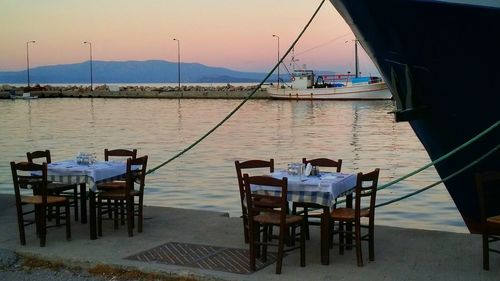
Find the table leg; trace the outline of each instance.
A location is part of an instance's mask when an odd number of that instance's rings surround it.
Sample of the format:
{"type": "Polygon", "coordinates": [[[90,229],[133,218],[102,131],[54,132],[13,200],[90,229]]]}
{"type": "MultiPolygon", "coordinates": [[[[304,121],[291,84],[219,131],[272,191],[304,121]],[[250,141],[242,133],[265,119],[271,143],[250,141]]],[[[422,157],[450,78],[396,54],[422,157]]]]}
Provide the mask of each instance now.
{"type": "Polygon", "coordinates": [[[81,215],[81,222],[82,224],[86,224],[87,222],[87,205],[86,200],[87,196],[86,189],[86,184],[84,183],[80,183],[80,197],[81,215]]]}
{"type": "MultiPolygon", "coordinates": [[[[346,197],[346,208],[353,208],[353,195],[352,193],[348,195],[346,197]]],[[[346,249],[352,249],[353,239],[352,240],[352,235],[347,235],[346,238],[346,244],[349,246],[346,246],[346,249]]],[[[352,222],[347,222],[346,225],[346,230],[348,233],[352,233],[352,229],[353,227],[352,222]]]]}
{"type": "Polygon", "coordinates": [[[321,258],[321,262],[324,266],[329,264],[329,227],[330,229],[329,220],[329,207],[323,207],[323,212],[321,218],[321,235],[320,242],[321,258]]]}
{"type": "Polygon", "coordinates": [[[89,190],[89,206],[90,226],[90,238],[91,240],[95,240],[97,239],[96,222],[96,199],[95,194],[96,193],[91,190],[89,190]]]}

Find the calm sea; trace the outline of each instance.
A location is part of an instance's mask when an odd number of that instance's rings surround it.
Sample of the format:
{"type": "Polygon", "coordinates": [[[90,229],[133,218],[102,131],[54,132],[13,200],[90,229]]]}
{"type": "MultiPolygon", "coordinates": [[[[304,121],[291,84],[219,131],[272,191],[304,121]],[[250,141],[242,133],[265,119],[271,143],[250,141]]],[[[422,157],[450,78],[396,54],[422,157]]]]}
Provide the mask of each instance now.
{"type": "MultiPolygon", "coordinates": [[[[151,205],[222,211],[237,217],[240,212],[239,197],[234,166],[234,160],[275,158],[277,168],[285,167],[287,163],[300,161],[302,157],[313,157],[343,158],[343,172],[369,171],[377,167],[381,168],[380,184],[393,180],[430,162],[429,157],[407,123],[396,123],[389,111],[395,110],[392,101],[285,101],[255,100],[247,103],[224,125],[189,152],[147,177],[146,204],[151,205]]],[[[54,161],[74,158],[78,152],[95,152],[102,161],[104,148],[137,148],[140,155],[146,154],[150,156],[149,168],[154,167],[176,154],[210,129],[239,104],[239,100],[101,99],[40,99],[36,100],[0,100],[0,193],[13,193],[9,161],[24,161],[26,151],[50,149],[54,161]]],[[[406,200],[377,209],[376,219],[378,224],[460,232],[467,231],[443,184],[432,189],[406,200]]],[[[403,195],[439,180],[436,170],[431,168],[403,182],[378,193],[377,202],[383,202],[403,195]]]]}

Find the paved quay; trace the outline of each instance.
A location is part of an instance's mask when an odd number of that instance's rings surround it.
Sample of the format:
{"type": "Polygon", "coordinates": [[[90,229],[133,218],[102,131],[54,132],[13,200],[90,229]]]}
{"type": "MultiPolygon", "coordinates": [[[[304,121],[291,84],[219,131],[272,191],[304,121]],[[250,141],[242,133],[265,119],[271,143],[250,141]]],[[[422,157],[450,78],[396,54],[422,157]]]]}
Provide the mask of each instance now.
{"type": "Polygon", "coordinates": [[[241,219],[231,218],[222,213],[175,208],[155,207],[145,207],[144,232],[128,238],[126,229],[123,225],[117,230],[113,230],[111,221],[104,221],[103,237],[90,241],[88,225],[72,221],[72,241],[65,241],[64,227],[48,229],[47,247],[40,247],[33,226],[27,226],[27,246],[20,246],[19,239],[14,198],[10,195],[0,195],[0,205],[2,209],[0,216],[0,248],[21,254],[64,263],[69,266],[91,267],[100,264],[122,267],[148,272],[158,272],[183,276],[195,276],[202,280],[385,280],[500,280],[500,255],[492,253],[490,263],[491,271],[482,271],[481,237],[476,235],[376,226],[375,231],[375,262],[368,261],[366,244],[363,248],[365,267],[357,267],[355,251],[348,251],[343,255],[339,255],[337,247],[330,251],[330,265],[320,265],[319,233],[316,227],[312,227],[311,240],[306,242],[306,267],[300,268],[298,251],[291,252],[284,258],[282,274],[276,276],[274,262],[260,270],[250,274],[240,274],[175,265],[126,259],[145,251],[171,242],[213,246],[223,248],[249,249],[243,241],[241,219]]]}

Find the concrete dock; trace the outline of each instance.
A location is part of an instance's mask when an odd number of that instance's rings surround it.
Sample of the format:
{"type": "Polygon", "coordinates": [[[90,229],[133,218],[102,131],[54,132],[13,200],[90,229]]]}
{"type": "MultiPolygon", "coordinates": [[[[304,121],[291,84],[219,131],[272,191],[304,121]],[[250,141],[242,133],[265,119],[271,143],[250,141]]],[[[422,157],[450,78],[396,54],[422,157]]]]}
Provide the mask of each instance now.
{"type": "Polygon", "coordinates": [[[125,225],[114,231],[111,221],[104,221],[103,236],[95,240],[89,240],[89,226],[72,220],[72,241],[66,241],[64,227],[52,228],[48,230],[46,247],[39,247],[39,242],[35,234],[34,226],[27,226],[27,246],[20,246],[14,197],[10,195],[0,195],[0,205],[2,209],[0,216],[0,248],[73,266],[89,267],[100,264],[129,268],[149,272],[157,272],[187,276],[195,276],[202,280],[369,280],[500,280],[500,255],[491,253],[490,271],[483,271],[482,266],[481,237],[477,235],[452,233],[379,226],[375,227],[375,261],[369,263],[367,245],[363,248],[365,267],[357,267],[355,251],[348,251],[343,255],[339,255],[337,247],[330,251],[330,265],[322,265],[320,261],[319,232],[317,227],[311,227],[311,240],[306,242],[306,267],[300,268],[298,251],[291,252],[285,256],[281,275],[275,275],[275,262],[251,274],[241,274],[154,262],[137,261],[125,258],[170,242],[185,243],[242,249],[249,249],[243,240],[241,218],[231,218],[222,213],[172,208],[154,207],[145,207],[144,232],[139,234],[135,231],[133,237],[128,237],[125,225]]]}

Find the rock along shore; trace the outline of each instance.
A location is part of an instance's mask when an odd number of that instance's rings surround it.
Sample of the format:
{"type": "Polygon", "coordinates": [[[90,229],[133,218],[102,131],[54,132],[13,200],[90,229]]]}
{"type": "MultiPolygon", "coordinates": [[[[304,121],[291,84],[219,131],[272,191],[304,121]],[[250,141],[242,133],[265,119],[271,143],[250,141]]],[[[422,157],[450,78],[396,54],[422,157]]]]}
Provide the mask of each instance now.
{"type": "MultiPolygon", "coordinates": [[[[48,85],[44,86],[36,85],[27,90],[25,87],[16,87],[8,85],[0,85],[0,99],[8,99],[15,96],[20,98],[24,92],[28,92],[33,96],[40,98],[166,98],[175,99],[179,98],[198,99],[243,99],[249,96],[257,87],[257,85],[251,86],[235,86],[228,84],[225,86],[214,86],[210,87],[200,86],[181,86],[181,88],[168,86],[161,87],[141,86],[129,86],[117,87],[104,85],[95,87],[92,92],[89,86],[85,87],[81,86],[52,86],[48,85]]],[[[257,99],[269,99],[270,97],[267,91],[261,87],[252,98],[257,99]]]]}

